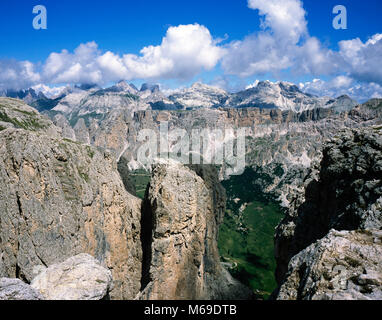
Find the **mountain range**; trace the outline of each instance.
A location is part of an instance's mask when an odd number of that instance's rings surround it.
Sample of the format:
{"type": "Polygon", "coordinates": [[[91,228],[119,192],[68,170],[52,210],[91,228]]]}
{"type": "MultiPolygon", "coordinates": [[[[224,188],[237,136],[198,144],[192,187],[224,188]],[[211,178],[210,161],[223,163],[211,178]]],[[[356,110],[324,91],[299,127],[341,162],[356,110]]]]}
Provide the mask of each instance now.
{"type": "Polygon", "coordinates": [[[31,105],[41,112],[50,110],[66,114],[80,113],[81,115],[88,114],[104,114],[113,109],[128,108],[133,112],[140,110],[189,110],[201,108],[240,108],[255,107],[267,109],[277,109],[285,111],[301,112],[318,108],[333,108],[338,112],[348,111],[357,105],[356,101],[345,95],[336,98],[326,97],[320,97],[304,92],[297,86],[288,82],[279,82],[261,81],[256,86],[234,93],[230,93],[217,87],[195,82],[191,87],[180,89],[167,93],[160,90],[160,86],[144,83],[139,90],[134,84],[128,84],[125,80],[118,83],[108,88],[102,88],[96,85],[83,84],[72,88],[68,87],[53,97],[47,97],[41,92],[37,92],[32,88],[25,90],[4,92],[0,95],[20,99],[31,105]]]}

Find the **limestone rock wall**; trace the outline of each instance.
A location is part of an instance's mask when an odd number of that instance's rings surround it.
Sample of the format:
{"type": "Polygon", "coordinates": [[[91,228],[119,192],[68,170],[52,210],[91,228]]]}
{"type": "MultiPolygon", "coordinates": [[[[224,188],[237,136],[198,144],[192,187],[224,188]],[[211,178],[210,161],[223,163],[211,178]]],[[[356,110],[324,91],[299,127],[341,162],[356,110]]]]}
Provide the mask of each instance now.
{"type": "Polygon", "coordinates": [[[228,272],[222,268],[217,247],[218,228],[223,219],[225,208],[225,192],[218,181],[216,171],[210,168],[204,167],[195,168],[195,171],[176,163],[157,165],[153,170],[152,178],[146,193],[143,209],[142,225],[153,232],[143,233],[144,257],[142,291],[138,298],[143,299],[177,299],[189,300],[194,299],[244,299],[250,297],[250,291],[238,282],[232,279],[228,272]]]}
{"type": "Polygon", "coordinates": [[[114,288],[111,294],[112,298],[121,299],[131,299],[137,294],[140,288],[142,250],[140,242],[140,213],[141,201],[126,192],[117,170],[115,162],[110,154],[102,153],[91,147],[65,140],[52,138],[46,135],[23,130],[8,129],[0,132],[0,276],[19,278],[29,282],[33,279],[39,266],[48,266],[80,253],[89,253],[104,265],[112,270],[114,281],[114,288]]]}

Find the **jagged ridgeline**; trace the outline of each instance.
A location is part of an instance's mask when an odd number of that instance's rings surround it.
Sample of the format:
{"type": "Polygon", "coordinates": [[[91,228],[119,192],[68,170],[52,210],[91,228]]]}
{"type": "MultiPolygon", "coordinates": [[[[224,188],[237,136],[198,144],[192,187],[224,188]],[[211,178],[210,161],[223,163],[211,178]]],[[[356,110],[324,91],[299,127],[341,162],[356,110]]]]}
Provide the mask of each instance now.
{"type": "MultiPolygon", "coordinates": [[[[381,217],[380,170],[382,101],[375,99],[356,107],[342,96],[340,106],[326,102],[318,108],[287,109],[247,107],[245,94],[233,102],[241,108],[223,108],[233,97],[198,84],[164,102],[177,105],[174,110],[152,110],[155,103],[164,99],[157,87],[146,86],[140,90],[123,82],[111,88],[81,87],[62,95],[54,108],[41,114],[20,100],[0,97],[0,279],[0,296],[42,299],[67,298],[56,287],[68,289],[71,297],[79,299],[248,299],[253,297],[266,298],[276,289],[272,297],[282,299],[379,298],[381,285],[380,222],[381,217]],[[246,150],[247,169],[241,176],[228,176],[225,165],[217,167],[186,167],[172,161],[146,170],[133,158],[140,146],[136,134],[142,129],[159,130],[159,122],[188,131],[194,128],[249,128],[246,150]],[[62,281],[58,283],[49,275],[62,271],[62,281]],[[95,272],[83,273],[83,268],[91,268],[95,272]],[[272,242],[276,232],[276,249],[272,242]]],[[[252,92],[259,100],[264,89],[301,101],[300,91],[290,85],[265,83],[252,92]]]]}

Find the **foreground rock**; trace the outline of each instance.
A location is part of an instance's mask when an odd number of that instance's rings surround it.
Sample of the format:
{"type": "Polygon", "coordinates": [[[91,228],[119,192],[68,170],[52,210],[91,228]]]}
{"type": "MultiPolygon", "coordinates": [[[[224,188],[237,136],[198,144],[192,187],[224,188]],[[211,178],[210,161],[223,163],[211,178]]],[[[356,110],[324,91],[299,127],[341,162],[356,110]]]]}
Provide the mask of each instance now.
{"type": "Polygon", "coordinates": [[[112,276],[110,271],[102,266],[91,256],[87,254],[80,254],[65,261],[65,262],[51,266],[38,275],[31,283],[31,287],[38,291],[48,300],[96,300],[109,299],[109,293],[112,288],[112,276]]]}
{"type": "Polygon", "coordinates": [[[351,272],[347,277],[354,283],[358,283],[359,271],[367,276],[369,270],[377,278],[382,276],[379,234],[374,231],[382,229],[382,132],[380,126],[367,129],[345,131],[327,143],[324,148],[322,162],[318,168],[314,168],[305,180],[305,195],[296,200],[289,213],[279,226],[276,233],[277,278],[282,290],[276,294],[279,299],[289,298],[308,299],[322,297],[356,299],[360,297],[373,298],[379,297],[381,292],[367,291],[361,286],[353,286],[347,282],[341,292],[329,292],[325,296],[325,287],[330,279],[335,279],[337,270],[336,263],[343,266],[351,272]],[[354,233],[329,233],[330,229],[343,230],[359,230],[354,233]],[[346,257],[350,261],[357,261],[357,271],[346,265],[346,257]],[[348,255],[356,255],[356,259],[343,254],[348,249],[348,255]],[[328,270],[320,267],[323,263],[329,265],[328,270]],[[305,281],[310,281],[311,289],[308,290],[309,286],[305,281]],[[326,279],[317,280],[320,275],[326,279]],[[373,236],[367,236],[370,232],[373,236]]]}
{"type": "Polygon", "coordinates": [[[18,279],[0,278],[0,300],[43,300],[43,296],[37,291],[27,284],[22,281],[18,279]]]}
{"type": "Polygon", "coordinates": [[[106,267],[112,270],[114,281],[114,288],[109,295],[115,299],[133,299],[140,290],[142,252],[140,240],[140,213],[141,201],[126,192],[117,170],[117,166],[109,154],[68,140],[57,139],[39,132],[13,129],[0,130],[0,277],[20,278],[26,282],[31,282],[36,275],[36,269],[58,263],[68,258],[84,252],[92,255],[106,267]]]}
{"type": "Polygon", "coordinates": [[[279,290],[278,299],[283,300],[299,299],[314,300],[382,300],[382,266],[381,262],[382,252],[382,231],[378,230],[368,231],[337,231],[333,230],[324,238],[318,241],[298,254],[290,261],[286,279],[279,290]]]}
{"type": "Polygon", "coordinates": [[[157,165],[153,170],[152,178],[148,188],[143,206],[142,226],[149,231],[142,234],[143,251],[144,255],[142,287],[143,291],[138,298],[151,300],[231,299],[245,299],[250,297],[250,291],[231,277],[227,271],[222,268],[217,246],[217,233],[225,212],[225,192],[218,181],[216,172],[211,169],[204,167],[196,168],[197,172],[176,163],[157,165]]]}

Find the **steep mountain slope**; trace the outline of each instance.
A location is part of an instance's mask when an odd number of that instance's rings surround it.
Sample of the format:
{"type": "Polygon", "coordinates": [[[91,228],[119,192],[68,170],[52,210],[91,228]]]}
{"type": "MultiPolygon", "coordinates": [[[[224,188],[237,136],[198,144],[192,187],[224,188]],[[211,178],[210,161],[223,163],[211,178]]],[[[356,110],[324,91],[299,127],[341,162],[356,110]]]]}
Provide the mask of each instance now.
{"type": "Polygon", "coordinates": [[[22,101],[17,99],[5,98],[0,98],[0,131],[9,128],[17,128],[29,130],[39,132],[46,132],[50,135],[57,136],[59,131],[48,118],[41,115],[33,108],[27,105],[22,101]]]}
{"type": "Polygon", "coordinates": [[[112,295],[115,298],[133,298],[139,289],[141,255],[139,237],[140,201],[126,192],[118,174],[115,163],[109,155],[98,152],[96,149],[45,135],[23,130],[10,129],[0,132],[0,187],[2,196],[0,200],[1,216],[0,249],[2,258],[0,270],[1,276],[14,277],[32,281],[35,267],[57,263],[76,254],[85,252],[94,256],[106,266],[112,268],[115,285],[112,295]]]}

